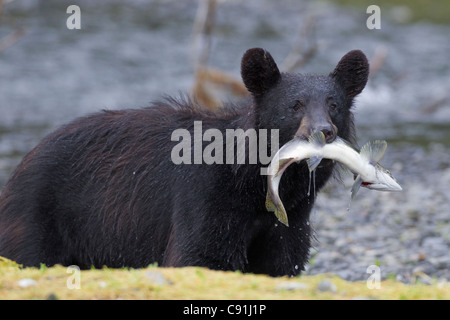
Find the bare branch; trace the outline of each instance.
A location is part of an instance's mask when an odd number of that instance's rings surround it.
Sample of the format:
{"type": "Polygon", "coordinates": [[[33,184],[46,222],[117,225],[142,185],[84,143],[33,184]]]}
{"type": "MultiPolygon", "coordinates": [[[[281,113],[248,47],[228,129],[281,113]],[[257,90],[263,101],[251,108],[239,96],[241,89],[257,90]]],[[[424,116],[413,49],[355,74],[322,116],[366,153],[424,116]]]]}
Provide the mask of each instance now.
{"type": "Polygon", "coordinates": [[[421,112],[424,114],[430,114],[434,113],[440,109],[446,107],[450,105],[450,96],[449,92],[450,88],[446,92],[448,93],[447,94],[439,96],[440,97],[435,98],[429,103],[424,107],[422,108],[421,112]]]}
{"type": "Polygon", "coordinates": [[[243,97],[248,94],[248,92],[243,83],[238,79],[220,70],[211,68],[198,68],[196,75],[196,79],[192,94],[196,101],[208,109],[212,110],[220,108],[222,101],[229,99],[230,96],[235,97],[243,97]]]}
{"type": "Polygon", "coordinates": [[[285,72],[291,72],[295,70],[300,68],[309,62],[310,59],[314,57],[318,50],[318,45],[315,36],[315,31],[316,17],[312,15],[308,16],[305,22],[300,30],[298,38],[290,52],[283,62],[281,64],[280,69],[285,72]]]}
{"type": "Polygon", "coordinates": [[[374,55],[370,61],[369,66],[370,64],[369,78],[371,78],[381,69],[385,62],[386,58],[388,54],[388,49],[384,46],[379,46],[375,51],[374,55]]]}
{"type": "MultiPolygon", "coordinates": [[[[26,33],[26,29],[24,27],[18,26],[15,31],[10,34],[2,39],[0,39],[0,51],[1,51],[13,45],[19,41],[26,33]]],[[[16,0],[0,0],[0,20],[1,18],[3,13],[3,9],[5,5],[14,1],[16,0]]]]}
{"type": "Polygon", "coordinates": [[[19,41],[26,33],[26,31],[24,27],[20,27],[17,29],[12,33],[0,40],[0,51],[4,50],[9,47],[13,45],[19,41]]]}
{"type": "Polygon", "coordinates": [[[209,59],[209,55],[211,48],[211,38],[212,32],[215,22],[215,14],[217,6],[217,0],[199,0],[199,5],[194,23],[192,38],[193,45],[192,58],[194,69],[205,67],[207,64],[209,59]]]}

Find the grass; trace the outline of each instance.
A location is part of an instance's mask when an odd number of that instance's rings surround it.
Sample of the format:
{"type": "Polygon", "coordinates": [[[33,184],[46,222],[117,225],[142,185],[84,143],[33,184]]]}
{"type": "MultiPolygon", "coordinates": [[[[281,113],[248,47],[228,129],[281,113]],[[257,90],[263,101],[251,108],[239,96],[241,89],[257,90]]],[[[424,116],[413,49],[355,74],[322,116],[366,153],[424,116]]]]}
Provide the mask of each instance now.
{"type": "Polygon", "coordinates": [[[242,274],[238,272],[213,271],[205,268],[194,267],[178,268],[161,268],[153,266],[143,269],[98,269],[68,272],[68,268],[60,266],[35,268],[22,268],[14,262],[0,257],[0,299],[190,299],[344,299],[441,299],[450,300],[450,285],[446,283],[421,284],[407,285],[391,279],[382,281],[380,289],[368,289],[366,282],[347,282],[336,276],[326,274],[315,276],[303,276],[296,278],[274,278],[262,275],[242,274]],[[335,289],[322,291],[317,288],[322,281],[329,281],[335,289]],[[79,290],[75,287],[79,279],[79,290]]]}

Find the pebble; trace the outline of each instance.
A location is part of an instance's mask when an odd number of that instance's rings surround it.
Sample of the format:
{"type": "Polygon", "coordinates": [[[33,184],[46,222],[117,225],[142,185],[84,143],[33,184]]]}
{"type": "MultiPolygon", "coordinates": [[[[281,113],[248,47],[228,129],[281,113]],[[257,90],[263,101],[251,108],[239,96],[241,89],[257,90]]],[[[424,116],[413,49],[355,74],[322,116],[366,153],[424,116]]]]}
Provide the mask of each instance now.
{"type": "Polygon", "coordinates": [[[29,278],[24,278],[18,281],[18,285],[23,288],[27,288],[33,286],[34,286],[38,283],[34,280],[29,278]]]}
{"type": "Polygon", "coordinates": [[[358,296],[351,299],[352,300],[376,300],[378,299],[372,296],[358,296]]]}
{"type": "Polygon", "coordinates": [[[287,282],[282,282],[276,285],[275,290],[279,291],[280,290],[294,291],[297,290],[303,290],[308,288],[308,285],[304,283],[298,282],[293,282],[291,281],[287,282]]]}
{"type": "Polygon", "coordinates": [[[59,299],[55,293],[51,292],[46,298],[46,300],[59,300],[59,299]]]}
{"type": "Polygon", "coordinates": [[[317,289],[318,290],[322,292],[326,292],[329,291],[333,293],[337,293],[337,288],[335,284],[328,280],[324,279],[318,284],[317,289]]]}
{"type": "Polygon", "coordinates": [[[155,271],[146,271],[145,274],[146,277],[148,277],[150,281],[154,284],[163,286],[167,284],[172,284],[172,282],[166,279],[164,275],[162,273],[155,271]]]}

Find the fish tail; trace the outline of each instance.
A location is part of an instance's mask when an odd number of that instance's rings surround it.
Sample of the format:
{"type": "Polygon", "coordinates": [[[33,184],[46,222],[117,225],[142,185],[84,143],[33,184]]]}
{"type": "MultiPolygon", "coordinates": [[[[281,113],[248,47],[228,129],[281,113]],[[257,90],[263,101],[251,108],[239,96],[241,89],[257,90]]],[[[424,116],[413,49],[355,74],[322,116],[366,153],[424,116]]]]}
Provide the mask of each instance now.
{"type": "Polygon", "coordinates": [[[310,172],[314,171],[320,163],[323,158],[320,156],[315,156],[306,160],[308,167],[310,172]]]}
{"type": "Polygon", "coordinates": [[[351,190],[351,199],[353,200],[359,190],[361,186],[363,181],[362,180],[360,176],[361,175],[358,175],[354,182],[354,183],[351,190]]]}
{"type": "Polygon", "coordinates": [[[383,157],[385,153],[387,146],[387,142],[383,140],[377,140],[375,141],[371,141],[367,143],[362,147],[360,151],[360,155],[373,165],[377,164],[383,157]]]}
{"type": "Polygon", "coordinates": [[[281,201],[278,201],[274,202],[272,196],[271,198],[270,192],[268,192],[266,197],[266,201],[265,203],[267,211],[272,212],[274,212],[275,215],[280,222],[289,227],[287,214],[283,205],[281,201]]]}

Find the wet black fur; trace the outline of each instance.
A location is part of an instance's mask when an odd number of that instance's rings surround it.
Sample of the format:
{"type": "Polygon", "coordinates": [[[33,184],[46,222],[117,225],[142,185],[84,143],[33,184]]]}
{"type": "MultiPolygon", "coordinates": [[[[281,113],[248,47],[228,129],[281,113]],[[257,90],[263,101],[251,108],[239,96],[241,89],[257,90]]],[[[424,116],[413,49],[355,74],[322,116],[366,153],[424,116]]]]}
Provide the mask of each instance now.
{"type": "MultiPolygon", "coordinates": [[[[203,129],[216,128],[222,131],[235,128],[280,129],[280,145],[291,139],[302,125],[309,131],[333,122],[342,138],[351,140],[354,130],[351,110],[353,97],[363,89],[367,80],[368,64],[363,52],[353,50],[344,57],[330,76],[280,74],[270,54],[257,48],[248,50],[242,59],[242,78],[254,98],[235,107],[229,106],[218,112],[203,111],[191,101],[170,99],[154,103],[150,108],[115,111],[104,111],[78,119],[58,129],[47,137],[23,159],[5,186],[0,197],[0,254],[27,266],[46,264],[78,265],[82,268],[99,267],[143,267],[156,262],[161,266],[204,266],[215,269],[282,275],[295,275],[302,271],[309,255],[311,232],[309,217],[315,196],[307,196],[309,173],[304,163],[294,164],[287,169],[281,182],[280,193],[289,217],[290,227],[286,227],[265,209],[266,176],[260,175],[260,164],[200,165],[174,165],[170,159],[171,150],[178,142],[170,140],[174,129],[185,128],[192,132],[194,121],[201,120],[203,129]],[[337,105],[330,109],[330,100],[337,105]]],[[[316,175],[316,191],[320,190],[332,174],[333,165],[329,164],[318,169],[316,175]]]]}

